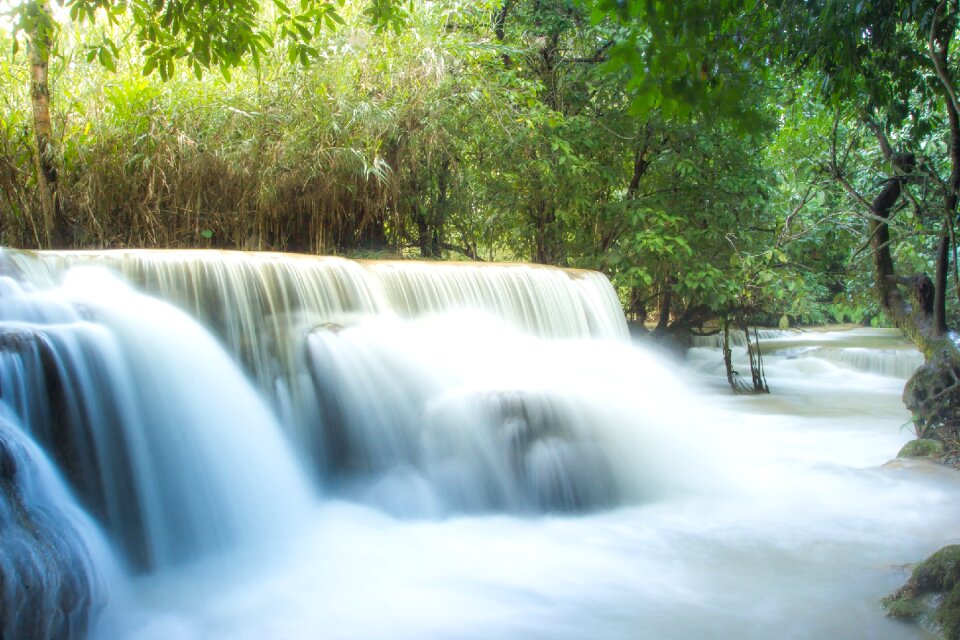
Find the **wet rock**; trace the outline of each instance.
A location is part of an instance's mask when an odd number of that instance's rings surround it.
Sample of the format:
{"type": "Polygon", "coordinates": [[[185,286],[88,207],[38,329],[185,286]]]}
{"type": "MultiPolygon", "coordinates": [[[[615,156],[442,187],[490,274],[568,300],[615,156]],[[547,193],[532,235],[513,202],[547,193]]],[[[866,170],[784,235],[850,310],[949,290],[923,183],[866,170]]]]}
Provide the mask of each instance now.
{"type": "Polygon", "coordinates": [[[905,585],[892,594],[883,599],[882,603],[889,616],[919,623],[927,627],[940,631],[947,640],[960,640],[960,545],[950,545],[938,551],[923,562],[916,566],[910,578],[905,585]]]}
{"type": "Polygon", "coordinates": [[[909,442],[904,445],[897,455],[900,458],[927,458],[940,459],[944,452],[945,446],[943,442],[937,440],[927,439],[917,439],[909,442]]]}
{"type": "Polygon", "coordinates": [[[926,363],[917,369],[904,388],[903,397],[904,404],[913,415],[914,427],[918,437],[939,440],[949,444],[955,442],[960,435],[960,351],[950,343],[948,345],[933,351],[927,358],[926,363]]]}
{"type": "Polygon", "coordinates": [[[489,414],[502,450],[507,454],[514,477],[513,482],[530,506],[539,511],[584,512],[611,507],[619,503],[622,498],[616,475],[608,455],[594,440],[591,433],[583,427],[589,417],[578,409],[576,404],[558,397],[530,392],[498,392],[486,398],[486,409],[489,414]]]}
{"type": "Polygon", "coordinates": [[[30,638],[36,640],[69,640],[87,638],[105,599],[101,579],[74,520],[64,507],[62,499],[67,497],[40,454],[12,424],[0,417],[0,638],[30,638]]]}

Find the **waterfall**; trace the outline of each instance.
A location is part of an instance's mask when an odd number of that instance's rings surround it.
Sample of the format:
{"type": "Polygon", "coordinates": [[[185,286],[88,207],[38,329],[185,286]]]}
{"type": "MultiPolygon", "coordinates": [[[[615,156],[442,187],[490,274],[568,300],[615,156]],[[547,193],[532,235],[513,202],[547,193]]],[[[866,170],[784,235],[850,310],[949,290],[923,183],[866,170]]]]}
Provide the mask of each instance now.
{"type": "MultiPolygon", "coordinates": [[[[523,510],[596,508],[616,503],[627,491],[627,481],[613,470],[610,454],[595,442],[582,413],[569,399],[549,398],[541,391],[490,390],[442,407],[439,401],[472,382],[457,370],[490,359],[514,331],[537,340],[604,339],[625,342],[628,331],[618,300],[608,281],[599,273],[517,264],[375,262],[266,253],[126,251],[33,253],[7,252],[7,263],[35,288],[57,287],[77,267],[96,265],[116,272],[137,287],[183,309],[213,333],[258,386],[302,458],[309,461],[319,482],[347,495],[359,495],[405,514],[498,509],[523,510]],[[411,333],[420,322],[452,314],[486,318],[485,324],[444,341],[411,333]],[[504,334],[471,362],[458,359],[462,343],[496,333],[503,326],[504,334]],[[391,341],[370,339],[389,326],[391,341]],[[429,367],[423,364],[430,349],[435,350],[429,367]],[[421,345],[400,353],[397,345],[421,345]]],[[[176,416],[176,393],[195,393],[192,374],[185,389],[173,388],[184,375],[174,367],[146,383],[155,389],[161,378],[170,381],[159,397],[155,391],[130,403],[184,425],[176,416]]],[[[119,317],[120,304],[105,314],[102,298],[95,316],[109,327],[108,341],[119,331],[129,343],[120,351],[143,349],[144,319],[119,317]]],[[[159,352],[135,357],[143,361],[173,357],[196,359],[196,351],[170,332],[150,343],[159,352]]],[[[129,521],[126,511],[154,503],[139,496],[99,508],[113,521],[129,521]]],[[[151,462],[129,462],[126,452],[115,464],[139,468],[151,462]]],[[[143,295],[134,305],[147,309],[158,304],[143,295]]],[[[161,549],[129,550],[143,557],[161,553],[161,549]]],[[[99,358],[109,347],[97,347],[87,358],[99,358]]],[[[133,521],[151,521],[148,512],[133,521]]],[[[126,538],[140,539],[134,530],[126,538]]]]}
{"type": "Polygon", "coordinates": [[[45,640],[83,640],[95,629],[99,617],[107,603],[107,576],[112,574],[113,561],[98,531],[78,507],[46,457],[24,433],[16,417],[0,401],[0,637],[45,640]]]}
{"type": "MultiPolygon", "coordinates": [[[[795,331],[775,329],[751,328],[750,332],[752,341],[758,338],[762,341],[767,340],[777,339],[797,334],[795,331]]],[[[699,347],[721,349],[723,346],[723,331],[714,334],[702,336],[693,336],[692,341],[692,346],[699,347]]],[[[731,329],[729,342],[731,347],[745,348],[747,345],[747,337],[743,330],[737,329],[731,329]]]]}
{"type": "Polygon", "coordinates": [[[473,310],[492,314],[508,324],[538,336],[556,338],[588,337],[621,339],[626,337],[626,328],[620,303],[605,277],[595,271],[565,270],[539,265],[508,264],[478,265],[474,263],[438,263],[387,261],[363,263],[385,294],[392,309],[406,317],[457,310],[473,310]]]}
{"type": "Polygon", "coordinates": [[[483,311],[516,328],[543,338],[584,338],[627,339],[628,331],[619,300],[606,278],[597,272],[525,264],[425,263],[410,261],[355,261],[339,258],[289,254],[200,251],[19,252],[7,250],[5,260],[37,286],[53,286],[69,267],[91,264],[112,268],[144,291],[172,301],[191,312],[235,350],[249,351],[258,340],[277,341],[299,328],[329,324],[348,324],[357,316],[391,313],[407,318],[457,310],[483,311]]]}
{"type": "MultiPolygon", "coordinates": [[[[839,331],[810,331],[763,329],[758,330],[761,350],[765,357],[792,360],[809,360],[806,364],[797,366],[818,367],[825,366],[907,380],[923,362],[923,355],[895,329],[868,329],[856,328],[839,331]]],[[[713,351],[722,347],[722,334],[712,336],[694,337],[692,359],[699,362],[702,368],[718,373],[721,368],[713,351]]],[[[746,340],[742,331],[731,331],[731,345],[734,350],[734,365],[745,371],[749,366],[746,356],[746,340]]]]}
{"type": "Polygon", "coordinates": [[[816,358],[835,364],[841,367],[863,372],[907,380],[923,362],[923,356],[917,349],[888,349],[884,350],[864,347],[812,347],[807,349],[799,349],[791,353],[786,357],[799,358],[816,358]]]}
{"type": "MultiPolygon", "coordinates": [[[[537,379],[537,372],[552,362],[559,373],[570,367],[526,336],[512,334],[489,318],[475,323],[463,317],[450,328],[434,322],[408,324],[384,320],[336,332],[318,330],[308,336],[309,363],[318,406],[318,428],[313,445],[322,459],[327,478],[351,494],[405,516],[456,511],[577,511],[602,508],[638,498],[651,488],[638,484],[627,463],[619,461],[624,440],[606,432],[611,427],[629,431],[642,417],[599,415],[603,402],[586,376],[571,370],[563,374],[567,379],[537,379]],[[507,374],[496,367],[516,353],[526,354],[534,361],[507,374]]],[[[567,357],[578,362],[579,347],[567,344],[567,357]]],[[[651,454],[637,451],[642,460],[651,454]]]]}
{"type": "Polygon", "coordinates": [[[730,396],[717,349],[699,345],[690,356],[713,376],[677,374],[677,365],[630,343],[615,291],[601,274],[536,266],[361,261],[291,255],[158,251],[32,253],[0,250],[0,637],[234,640],[255,637],[330,637],[465,638],[636,638],[638,631],[655,638],[772,637],[788,625],[802,637],[913,637],[909,628],[884,618],[876,602],[905,578],[898,568],[935,550],[960,521],[955,473],[919,462],[884,464],[910,436],[899,395],[914,352],[896,335],[873,331],[760,333],[773,395],[730,396]]]}
{"type": "Polygon", "coordinates": [[[6,252],[5,261],[37,287],[53,287],[72,266],[98,265],[113,269],[145,292],[162,298],[187,311],[223,342],[226,349],[240,362],[279,409],[281,420],[299,433],[310,429],[315,416],[311,410],[313,389],[306,377],[302,336],[316,327],[343,327],[372,316],[393,315],[408,319],[457,310],[487,312],[510,327],[544,338],[597,338],[627,340],[627,327],[618,298],[604,275],[592,272],[519,264],[376,262],[288,254],[209,251],[128,251],[98,252],[6,252]]]}
{"type": "Polygon", "coordinates": [[[271,412],[216,342],[184,313],[163,302],[137,293],[107,271],[85,268],[69,272],[57,289],[32,291],[5,279],[0,308],[0,398],[9,404],[32,437],[45,447],[70,481],[85,507],[99,519],[131,564],[146,569],[170,565],[280,528],[308,504],[309,490],[271,412]]]}

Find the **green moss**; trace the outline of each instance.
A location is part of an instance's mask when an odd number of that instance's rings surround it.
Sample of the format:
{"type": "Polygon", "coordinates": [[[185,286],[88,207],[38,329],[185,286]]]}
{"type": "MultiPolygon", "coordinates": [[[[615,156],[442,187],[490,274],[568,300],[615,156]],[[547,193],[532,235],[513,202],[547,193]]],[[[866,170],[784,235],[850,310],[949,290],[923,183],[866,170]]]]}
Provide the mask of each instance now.
{"type": "Polygon", "coordinates": [[[960,639],[960,585],[955,585],[953,589],[949,591],[937,609],[937,620],[943,629],[944,635],[947,640],[956,640],[960,639]]]}
{"type": "Polygon", "coordinates": [[[934,618],[948,640],[960,640],[960,545],[950,545],[938,551],[916,567],[907,583],[895,592],[883,599],[882,603],[889,616],[900,619],[918,621],[935,605],[934,618]],[[943,599],[926,598],[932,594],[943,594],[943,599]]]}
{"type": "Polygon", "coordinates": [[[938,458],[944,453],[944,444],[940,441],[929,439],[916,439],[905,444],[896,457],[907,458],[938,458]]]}
{"type": "Polygon", "coordinates": [[[946,592],[953,588],[960,579],[960,545],[949,545],[936,552],[925,561],[915,568],[910,580],[916,590],[922,593],[937,592],[946,592]]]}
{"type": "Polygon", "coordinates": [[[893,618],[905,620],[918,620],[926,611],[923,601],[917,598],[903,597],[896,597],[896,593],[886,597],[882,600],[882,604],[888,615],[893,618]]]}

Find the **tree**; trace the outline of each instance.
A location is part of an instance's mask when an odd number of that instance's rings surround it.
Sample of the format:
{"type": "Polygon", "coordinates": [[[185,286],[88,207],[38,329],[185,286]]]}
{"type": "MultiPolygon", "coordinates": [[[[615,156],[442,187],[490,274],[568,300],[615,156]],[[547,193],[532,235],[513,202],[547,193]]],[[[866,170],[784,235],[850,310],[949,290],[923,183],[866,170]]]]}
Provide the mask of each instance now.
{"type": "Polygon", "coordinates": [[[657,111],[667,118],[718,117],[738,123],[745,131],[754,128],[762,117],[762,110],[757,110],[758,103],[743,100],[744,95],[757,95],[756,89],[763,84],[767,74],[766,60],[755,55],[767,34],[763,31],[769,5],[755,0],[701,0],[697,2],[673,2],[669,0],[583,0],[596,24],[608,19],[620,26],[622,35],[610,47],[608,69],[615,73],[625,72],[630,76],[626,88],[632,99],[634,114],[644,114],[657,111]]]}
{"type": "Polygon", "coordinates": [[[918,435],[933,435],[952,443],[960,433],[960,353],[948,333],[948,301],[956,302],[957,291],[949,287],[951,258],[956,281],[956,228],[960,172],[960,119],[953,52],[960,12],[956,1],[932,0],[908,3],[887,0],[875,2],[828,2],[774,3],[771,24],[778,41],[773,51],[796,75],[817,74],[819,99],[834,113],[823,167],[865,218],[865,240],[872,254],[875,296],[884,312],[923,352],[927,361],[908,384],[903,398],[914,414],[918,435]],[[925,257],[934,277],[923,272],[903,274],[897,269],[896,253],[905,246],[925,257]]]}
{"type": "Polygon", "coordinates": [[[36,146],[35,165],[42,209],[44,240],[47,246],[57,247],[63,245],[63,225],[59,194],[57,188],[57,174],[50,113],[49,64],[56,28],[48,1],[26,3],[20,6],[18,26],[29,35],[30,94],[33,110],[33,122],[36,146]]]}

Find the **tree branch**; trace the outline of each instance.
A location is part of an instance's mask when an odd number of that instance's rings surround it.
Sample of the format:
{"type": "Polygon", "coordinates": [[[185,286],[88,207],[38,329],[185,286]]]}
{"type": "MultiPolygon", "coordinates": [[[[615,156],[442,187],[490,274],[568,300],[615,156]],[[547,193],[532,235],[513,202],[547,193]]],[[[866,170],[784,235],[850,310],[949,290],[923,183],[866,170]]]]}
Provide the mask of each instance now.
{"type": "Polygon", "coordinates": [[[886,133],[879,123],[871,119],[867,119],[865,122],[866,126],[873,131],[883,154],[887,161],[893,163],[894,161],[894,155],[893,150],[886,133]]]}
{"type": "Polygon", "coordinates": [[[928,48],[936,73],[944,88],[953,110],[960,113],[960,106],[947,69],[947,58],[949,43],[952,36],[952,28],[949,36],[940,40],[939,48],[935,47],[937,29],[939,25],[939,17],[946,5],[946,0],[941,0],[934,12],[928,42],[928,48]]]}
{"type": "Polygon", "coordinates": [[[440,242],[439,245],[442,249],[453,252],[458,253],[467,257],[474,261],[483,262],[484,260],[477,255],[477,253],[468,247],[459,247],[446,242],[440,242]]]}
{"type": "Polygon", "coordinates": [[[788,236],[791,222],[812,198],[814,184],[809,184],[806,191],[801,198],[801,200],[786,217],[783,227],[776,241],[776,246],[782,246],[785,242],[788,236]]]}
{"type": "Polygon", "coordinates": [[[880,218],[885,221],[887,219],[878,215],[872,204],[852,186],[840,172],[837,167],[828,167],[829,171],[831,175],[844,189],[851,197],[855,200],[868,212],[874,217],[880,218]]]}
{"type": "Polygon", "coordinates": [[[563,63],[573,63],[596,64],[604,62],[608,59],[604,54],[616,43],[614,39],[609,39],[598,48],[591,56],[583,58],[576,58],[564,59],[559,62],[563,63]]]}

